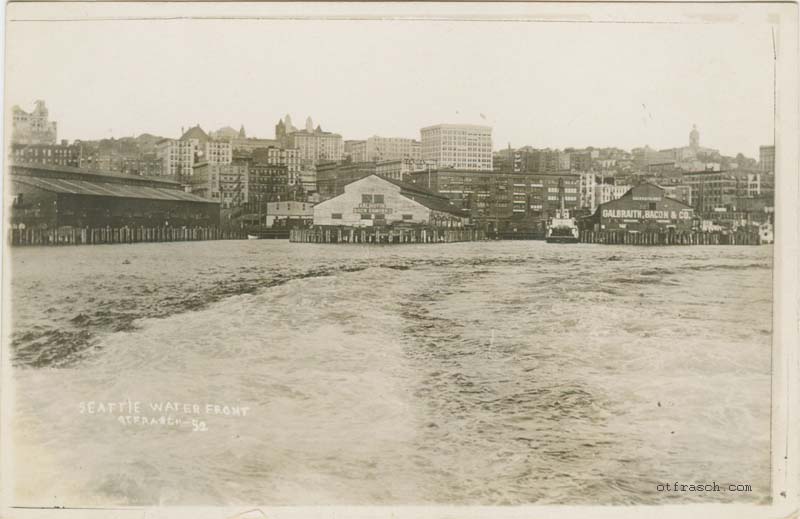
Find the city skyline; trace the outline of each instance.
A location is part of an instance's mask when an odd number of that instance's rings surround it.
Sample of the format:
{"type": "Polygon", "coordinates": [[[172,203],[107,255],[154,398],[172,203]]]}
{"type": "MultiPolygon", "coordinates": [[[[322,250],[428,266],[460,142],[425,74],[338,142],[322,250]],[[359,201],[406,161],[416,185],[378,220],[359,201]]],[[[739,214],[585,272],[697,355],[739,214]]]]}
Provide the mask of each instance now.
{"type": "Polygon", "coordinates": [[[772,43],[767,25],[684,25],[648,26],[568,24],[521,24],[457,22],[358,21],[360,39],[344,38],[355,22],[247,20],[177,21],[146,22],[156,44],[134,40],[144,22],[120,21],[66,24],[57,31],[43,31],[39,22],[11,23],[8,32],[32,44],[9,49],[7,100],[28,110],[36,99],[45,99],[59,127],[59,140],[118,138],[146,133],[177,138],[180,128],[199,124],[207,131],[243,125],[250,136],[272,138],[276,121],[288,113],[301,122],[308,115],[325,130],[339,133],[348,141],[373,136],[419,138],[419,128],[440,123],[484,124],[493,127],[493,149],[531,145],[538,148],[607,147],[661,149],[686,145],[693,123],[701,130],[701,145],[719,149],[724,155],[758,157],[758,146],[772,143],[772,43]],[[48,67],[23,67],[23,63],[48,59],[48,67]],[[291,47],[291,55],[275,51],[277,43],[291,47]],[[97,72],[111,71],[122,62],[126,74],[97,72]],[[101,45],[111,37],[126,45],[101,45]],[[179,65],[191,54],[195,66],[179,65]],[[95,59],[82,59],[89,52],[95,59]]]}

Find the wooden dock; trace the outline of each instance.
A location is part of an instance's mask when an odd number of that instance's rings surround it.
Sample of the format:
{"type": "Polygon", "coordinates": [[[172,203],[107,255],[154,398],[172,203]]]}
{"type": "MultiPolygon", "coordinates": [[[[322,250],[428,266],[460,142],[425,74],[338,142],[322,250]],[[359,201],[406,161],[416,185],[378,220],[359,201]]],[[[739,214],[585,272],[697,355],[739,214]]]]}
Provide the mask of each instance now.
{"type": "Polygon", "coordinates": [[[216,227],[166,227],[78,228],[67,227],[55,229],[10,229],[10,244],[16,246],[74,245],[122,244],[165,242],[246,239],[246,233],[240,230],[223,229],[216,227]]]}
{"type": "Polygon", "coordinates": [[[642,232],[636,233],[625,231],[581,231],[580,236],[580,242],[594,244],[610,244],[652,246],[675,245],[760,245],[761,241],[757,231],[742,231],[730,233],[712,232],[642,232]]]}
{"type": "Polygon", "coordinates": [[[480,230],[471,228],[442,228],[429,226],[407,227],[398,228],[377,226],[373,227],[315,226],[309,228],[290,230],[290,241],[298,243],[355,243],[392,244],[415,243],[447,243],[471,241],[479,241],[485,239],[484,232],[480,230]]]}

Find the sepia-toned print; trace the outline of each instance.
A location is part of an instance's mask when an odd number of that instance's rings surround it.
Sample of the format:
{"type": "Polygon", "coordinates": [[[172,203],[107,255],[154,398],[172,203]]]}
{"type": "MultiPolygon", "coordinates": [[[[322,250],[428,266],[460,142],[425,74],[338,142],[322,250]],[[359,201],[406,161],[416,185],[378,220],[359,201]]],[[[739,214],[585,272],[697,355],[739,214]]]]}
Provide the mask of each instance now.
{"type": "Polygon", "coordinates": [[[7,19],[4,287],[5,406],[8,506],[42,508],[282,506],[774,505],[785,484],[774,478],[776,447],[776,400],[774,367],[786,352],[776,346],[775,312],[780,286],[781,192],[796,169],[791,133],[779,134],[780,106],[797,108],[782,63],[796,63],[796,22],[780,4],[675,7],[673,11],[548,4],[359,5],[319,4],[317,17],[292,4],[30,4],[10,4],[7,19]]]}

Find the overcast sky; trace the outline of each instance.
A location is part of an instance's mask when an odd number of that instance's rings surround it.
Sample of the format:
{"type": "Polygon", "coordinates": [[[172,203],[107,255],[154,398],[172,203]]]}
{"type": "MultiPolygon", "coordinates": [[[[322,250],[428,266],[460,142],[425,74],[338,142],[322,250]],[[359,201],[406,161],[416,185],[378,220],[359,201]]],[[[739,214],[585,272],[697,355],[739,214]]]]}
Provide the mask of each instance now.
{"type": "Polygon", "coordinates": [[[693,122],[701,131],[701,145],[720,149],[725,154],[758,157],[758,145],[772,143],[772,42],[768,24],[677,25],[553,23],[374,21],[173,20],[163,21],[11,22],[7,42],[7,101],[30,111],[35,99],[45,99],[63,139],[91,139],[137,135],[144,132],[178,138],[181,127],[199,123],[206,130],[243,124],[249,136],[273,137],[275,122],[288,112],[299,127],[309,115],[326,130],[342,134],[345,139],[362,139],[372,135],[419,138],[419,127],[442,122],[466,122],[492,125],[495,149],[511,146],[554,147],[615,146],[628,149],[645,145],[662,148],[686,145],[693,122]]]}

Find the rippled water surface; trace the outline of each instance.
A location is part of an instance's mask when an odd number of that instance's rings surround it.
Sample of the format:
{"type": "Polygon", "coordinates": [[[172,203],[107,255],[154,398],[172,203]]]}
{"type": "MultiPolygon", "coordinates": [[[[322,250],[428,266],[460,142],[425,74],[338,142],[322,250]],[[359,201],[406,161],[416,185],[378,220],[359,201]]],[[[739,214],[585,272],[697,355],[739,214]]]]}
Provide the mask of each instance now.
{"type": "Polygon", "coordinates": [[[689,247],[651,248],[509,242],[384,246],[294,244],[265,240],[52,248],[20,248],[12,250],[12,349],[16,371],[14,439],[16,504],[56,505],[151,504],[639,504],[673,502],[768,502],[772,247],[689,247]],[[659,482],[750,483],[753,492],[693,494],[657,492],[659,482]],[[95,406],[120,401],[140,402],[138,413],[95,406]],[[154,410],[169,400],[178,406],[154,410]]]}

